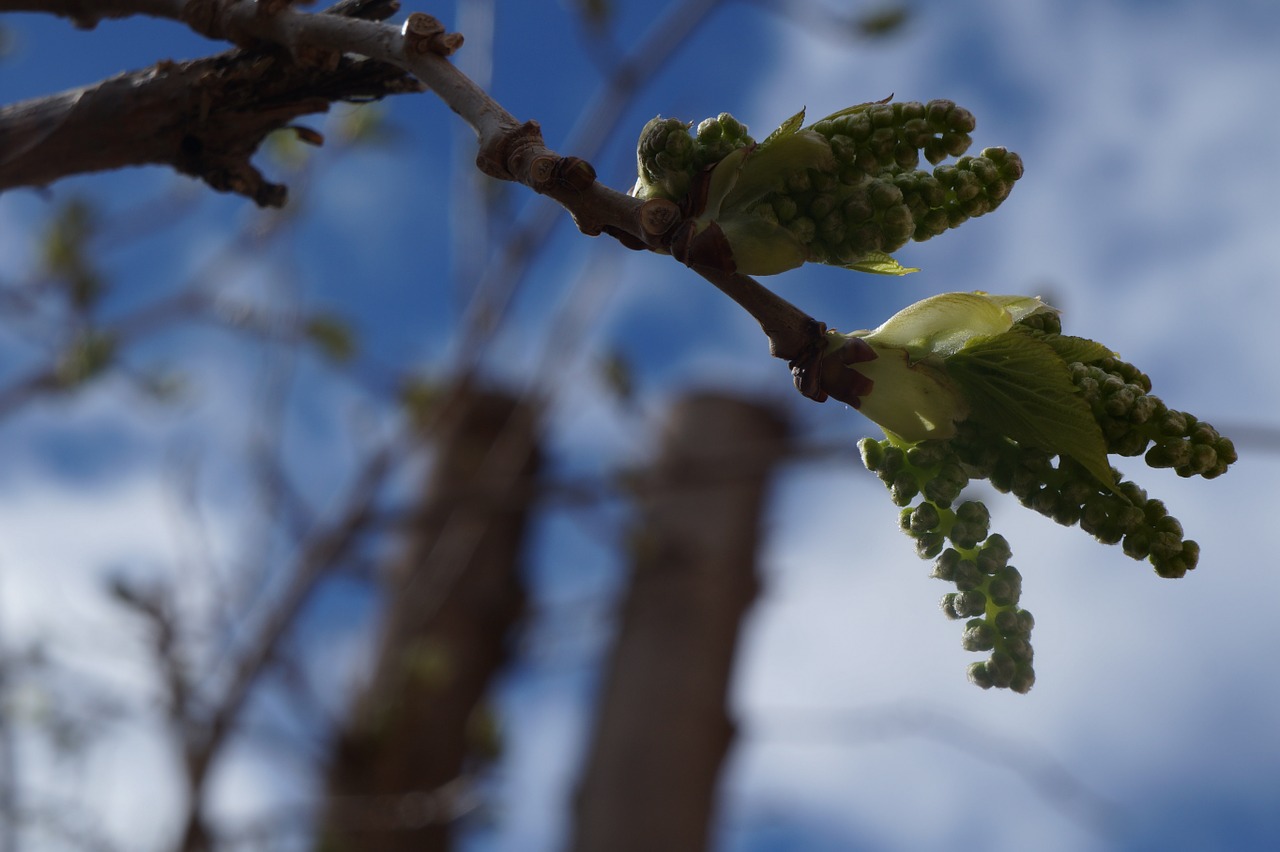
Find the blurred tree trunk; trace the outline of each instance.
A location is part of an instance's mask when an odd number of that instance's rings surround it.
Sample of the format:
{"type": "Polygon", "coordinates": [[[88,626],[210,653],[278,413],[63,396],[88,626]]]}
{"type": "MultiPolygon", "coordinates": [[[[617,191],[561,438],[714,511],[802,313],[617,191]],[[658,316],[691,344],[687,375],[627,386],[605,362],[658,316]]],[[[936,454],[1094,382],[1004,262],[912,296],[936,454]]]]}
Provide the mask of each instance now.
{"type": "Polygon", "coordinates": [[[631,581],[600,702],[594,736],[577,795],[574,852],[691,852],[705,848],[714,811],[717,775],[734,733],[725,705],[740,624],[758,590],[757,553],[761,537],[760,524],[769,475],[788,447],[788,430],[775,409],[720,395],[698,394],[686,397],[674,407],[660,455],[641,485],[641,521],[634,545],[631,581]]]}
{"type": "Polygon", "coordinates": [[[499,392],[462,390],[446,405],[435,435],[437,457],[411,530],[407,553],[388,578],[386,620],[371,679],[335,749],[329,775],[329,799],[319,840],[319,849],[432,852],[449,848],[450,822],[466,809],[468,761],[483,734],[485,709],[482,703],[491,677],[506,660],[508,637],[525,604],[523,585],[517,569],[539,458],[532,406],[499,392]]]}

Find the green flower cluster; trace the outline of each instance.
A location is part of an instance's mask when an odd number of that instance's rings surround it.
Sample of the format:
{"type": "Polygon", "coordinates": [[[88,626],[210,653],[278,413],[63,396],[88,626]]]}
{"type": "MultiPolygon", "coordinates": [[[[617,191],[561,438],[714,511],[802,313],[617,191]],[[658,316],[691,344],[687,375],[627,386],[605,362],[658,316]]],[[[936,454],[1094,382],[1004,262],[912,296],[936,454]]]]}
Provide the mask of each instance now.
{"type": "Polygon", "coordinates": [[[693,136],[684,122],[656,117],[646,125],[637,147],[638,179],[632,194],[642,198],[660,197],[685,205],[699,233],[714,223],[729,244],[738,271],[748,274],[774,274],[810,261],[868,271],[900,274],[907,271],[888,256],[911,240],[923,241],[993,210],[1005,200],[1024,171],[1020,157],[1002,148],[987,148],[977,157],[965,156],[975,124],[973,114],[945,99],[927,102],[871,103],[850,107],[802,129],[803,110],[757,146],[743,125],[727,113],[701,123],[693,136]],[[930,172],[919,169],[921,156],[937,167],[930,172]],[[938,165],[949,156],[960,158],[952,164],[938,165]]]}
{"type": "Polygon", "coordinates": [[[689,133],[690,124],[673,118],[654,117],[642,129],[637,146],[638,180],[630,194],[645,199],[659,197],[679,203],[689,193],[694,176],[710,165],[714,165],[736,149],[756,144],[746,127],[727,112],[700,122],[695,135],[689,133]]]}
{"type": "MultiPolygon", "coordinates": [[[[1015,495],[1022,504],[1065,525],[1077,525],[1105,544],[1121,543],[1124,553],[1135,559],[1148,559],[1161,577],[1179,578],[1198,564],[1199,545],[1184,539],[1181,523],[1169,515],[1163,503],[1132,482],[1102,483],[1071,456],[1060,456],[1055,467],[1053,453],[1006,440],[978,422],[961,424],[952,442],[962,462],[978,477],[988,479],[997,490],[1015,495]]],[[[1136,367],[1110,354],[1069,364],[1070,379],[1086,401],[1102,433],[1108,455],[1143,456],[1152,468],[1172,468],[1183,478],[1198,475],[1210,480],[1222,474],[1238,459],[1233,443],[1193,415],[1168,408],[1160,398],[1151,394],[1151,380],[1136,367]]],[[[1050,343],[1072,339],[1062,336],[1060,318],[1053,312],[1042,312],[1016,323],[1012,328],[1050,343]]]]}
{"type": "Polygon", "coordinates": [[[967,501],[954,505],[971,476],[949,441],[931,440],[912,445],[866,438],[860,444],[863,462],[887,484],[895,504],[904,507],[900,517],[901,528],[916,540],[917,553],[923,558],[936,560],[932,576],[954,584],[957,591],[945,594],[940,603],[944,613],[951,619],[967,619],[962,642],[967,651],[990,652],[987,659],[969,666],[970,680],[983,688],[998,687],[1026,693],[1035,682],[1030,634],[1034,621],[1030,613],[1019,607],[1022,579],[1017,569],[1009,563],[1012,551],[1003,536],[989,532],[990,515],[983,502],[967,501]]]}
{"type": "Polygon", "coordinates": [[[924,241],[999,207],[1023,172],[1021,158],[1003,148],[985,148],[978,157],[963,156],[971,144],[970,132],[977,126],[972,112],[941,99],[928,102],[882,103],[858,106],[819,121],[811,128],[827,139],[837,162],[838,189],[828,193],[840,200],[842,217],[831,217],[819,191],[797,196],[797,208],[810,211],[824,240],[813,246],[822,261],[843,265],[850,258],[878,251],[893,252],[909,240],[924,241]],[[921,154],[936,167],[931,173],[918,169],[921,154]],[[829,235],[839,236],[841,223],[845,225],[845,241],[832,241],[829,235]],[[950,156],[960,158],[953,164],[937,165],[950,156]]]}
{"type": "Polygon", "coordinates": [[[1146,491],[1131,481],[1120,481],[1112,487],[1099,482],[1093,474],[1069,456],[1055,456],[1050,452],[1013,442],[977,423],[962,423],[950,443],[962,465],[975,478],[988,480],[997,491],[1013,494],[1021,504],[1065,526],[1078,526],[1104,544],[1122,544],[1122,551],[1131,558],[1149,561],[1158,575],[1168,578],[1182,577],[1198,563],[1199,546],[1194,540],[1185,540],[1182,524],[1169,514],[1163,502],[1149,497],[1146,491]]]}
{"type": "Polygon", "coordinates": [[[1018,608],[1022,577],[1009,563],[1009,544],[990,532],[986,506],[970,501],[954,505],[971,479],[986,479],[999,492],[1012,493],[1022,504],[1066,526],[1078,526],[1104,544],[1120,544],[1126,556],[1149,561],[1159,576],[1176,579],[1196,567],[1200,549],[1166,507],[1109,465],[1108,455],[1143,456],[1150,466],[1172,468],[1181,476],[1217,477],[1238,459],[1232,442],[1190,414],[1169,408],[1151,392],[1150,378],[1096,342],[1063,334],[1058,313],[1034,299],[949,293],[917,304],[859,339],[870,345],[871,359],[849,364],[873,380],[860,405],[876,422],[895,424],[884,441],[865,439],[860,445],[865,466],[879,475],[902,512],[901,528],[915,539],[919,556],[936,560],[933,575],[957,586],[941,603],[949,618],[968,619],[963,642],[968,651],[990,651],[989,659],[969,667],[971,681],[1026,692],[1034,682],[1029,614],[1018,608]],[[902,437],[912,418],[894,410],[895,406],[932,424],[902,437]],[[892,357],[898,345],[912,354],[906,365],[892,357]],[[877,409],[876,393],[887,395],[877,409]]]}

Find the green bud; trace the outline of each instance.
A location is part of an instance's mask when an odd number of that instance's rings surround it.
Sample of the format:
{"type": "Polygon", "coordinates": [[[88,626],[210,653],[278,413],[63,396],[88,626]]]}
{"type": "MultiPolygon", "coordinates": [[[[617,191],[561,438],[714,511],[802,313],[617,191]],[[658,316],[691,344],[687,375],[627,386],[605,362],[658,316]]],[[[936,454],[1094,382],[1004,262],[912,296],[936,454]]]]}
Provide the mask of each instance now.
{"type": "Polygon", "coordinates": [[[1005,638],[1002,644],[1005,651],[1013,659],[1015,663],[1023,665],[1028,664],[1033,660],[1033,650],[1031,644],[1025,637],[1019,636],[1005,638]]]}
{"type": "Polygon", "coordinates": [[[995,685],[994,681],[989,671],[988,664],[985,662],[977,662],[970,665],[967,672],[968,679],[974,684],[983,689],[990,689],[995,685]]]}
{"type": "Polygon", "coordinates": [[[1019,610],[1016,614],[1018,625],[1018,631],[1019,635],[1029,636],[1034,626],[1034,619],[1030,613],[1024,610],[1019,610]]]}
{"type": "Polygon", "coordinates": [[[935,578],[950,582],[955,578],[958,566],[962,559],[958,551],[949,547],[943,551],[937,559],[932,575],[935,578]]]}
{"type": "Polygon", "coordinates": [[[919,494],[918,482],[914,474],[904,471],[895,476],[890,486],[891,498],[893,503],[898,506],[906,506],[919,494]]]}
{"type": "Polygon", "coordinates": [[[979,590],[970,590],[958,593],[953,605],[955,610],[961,617],[982,615],[985,611],[987,603],[987,597],[979,590]]]}
{"type": "Polygon", "coordinates": [[[952,580],[959,591],[964,592],[978,590],[983,584],[984,577],[973,560],[963,559],[956,564],[952,580]]]}
{"type": "Polygon", "coordinates": [[[698,167],[693,156],[693,141],[688,132],[689,125],[676,119],[665,119],[659,116],[649,121],[642,130],[637,146],[637,163],[638,179],[630,194],[641,199],[662,198],[678,202],[686,196],[698,167]]]}
{"type": "Polygon", "coordinates": [[[1006,539],[997,533],[987,537],[977,557],[977,567],[985,574],[993,574],[1000,569],[1005,567],[1011,557],[1011,550],[1006,539]]]}
{"type": "Polygon", "coordinates": [[[1013,566],[1006,566],[1005,568],[999,569],[988,583],[988,592],[993,604],[1000,607],[1013,607],[1020,599],[1022,578],[1020,574],[1013,566]]]}
{"type": "Polygon", "coordinates": [[[1006,637],[1020,635],[1019,623],[1016,611],[1006,609],[1002,609],[995,613],[993,620],[993,625],[1000,635],[1006,637]]]}
{"type": "Polygon", "coordinates": [[[1009,685],[1011,690],[1020,694],[1025,694],[1030,691],[1034,684],[1035,680],[1034,670],[1029,666],[1020,666],[1009,685]]]}
{"type": "Polygon", "coordinates": [[[936,507],[925,501],[913,510],[911,510],[907,529],[913,534],[918,534],[935,530],[942,521],[936,507]]]}
{"type": "Polygon", "coordinates": [[[967,550],[972,550],[985,535],[987,528],[957,520],[950,529],[948,536],[956,547],[967,550]]]}
{"type": "Polygon", "coordinates": [[[935,467],[952,456],[952,452],[945,442],[931,441],[913,445],[906,451],[906,458],[909,464],[917,468],[931,468],[935,467]]]}
{"type": "Polygon", "coordinates": [[[962,636],[962,644],[965,650],[974,652],[989,651],[994,647],[997,639],[997,634],[993,627],[980,617],[969,621],[962,636]]]}
{"type": "Polygon", "coordinates": [[[1017,663],[1008,652],[997,650],[992,653],[987,663],[987,670],[993,685],[998,688],[1006,688],[1010,687],[1018,671],[1017,663]]]}
{"type": "Polygon", "coordinates": [[[919,557],[923,559],[931,559],[937,556],[941,551],[945,542],[944,536],[940,533],[934,532],[926,532],[916,537],[916,550],[919,557]]]}
{"type": "Polygon", "coordinates": [[[1151,535],[1145,530],[1136,530],[1125,535],[1122,544],[1123,552],[1132,559],[1145,559],[1151,552],[1151,535]]]}
{"type": "Polygon", "coordinates": [[[975,501],[966,501],[956,508],[956,515],[958,520],[981,527],[986,528],[990,522],[990,513],[983,503],[975,501]]]}
{"type": "Polygon", "coordinates": [[[891,482],[892,477],[905,468],[907,462],[905,451],[897,446],[887,446],[883,448],[882,460],[877,469],[882,479],[888,478],[891,482]]]}

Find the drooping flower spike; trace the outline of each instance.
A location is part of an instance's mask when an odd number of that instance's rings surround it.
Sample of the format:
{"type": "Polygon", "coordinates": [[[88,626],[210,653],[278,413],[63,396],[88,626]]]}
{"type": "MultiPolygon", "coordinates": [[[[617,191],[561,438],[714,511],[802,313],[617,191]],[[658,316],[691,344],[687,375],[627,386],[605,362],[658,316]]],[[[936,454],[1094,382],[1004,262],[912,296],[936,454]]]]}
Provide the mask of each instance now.
{"type": "Polygon", "coordinates": [[[1129,557],[1149,560],[1160,577],[1180,577],[1197,565],[1199,550],[1164,506],[1109,465],[1109,455],[1144,456],[1150,467],[1172,467],[1181,476],[1217,477],[1237,459],[1233,443],[1191,415],[1169,409],[1151,390],[1150,379],[1098,342],[1062,334],[1057,311],[1035,298],[951,292],[909,306],[876,329],[845,335],[829,331],[829,369],[857,373],[843,398],[885,429],[886,440],[863,439],[863,462],[884,481],[921,558],[936,559],[934,576],[956,584],[956,591],[943,597],[942,608],[949,617],[967,619],[963,645],[969,650],[991,652],[987,660],[970,666],[970,678],[981,687],[1007,687],[1025,693],[1033,682],[1030,614],[1018,607],[1022,582],[1004,538],[989,534],[989,511],[978,501],[956,503],[971,479],[986,479],[999,491],[1013,493],[1021,503],[1067,526],[1077,525],[1105,544],[1120,544],[1129,557]]]}

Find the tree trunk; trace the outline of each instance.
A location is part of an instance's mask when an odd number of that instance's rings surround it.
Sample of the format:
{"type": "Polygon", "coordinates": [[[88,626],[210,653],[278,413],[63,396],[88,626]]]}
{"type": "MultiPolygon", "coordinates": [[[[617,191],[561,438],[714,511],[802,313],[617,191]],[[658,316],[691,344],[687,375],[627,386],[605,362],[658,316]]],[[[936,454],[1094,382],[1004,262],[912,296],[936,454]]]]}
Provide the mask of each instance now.
{"type": "Polygon", "coordinates": [[[528,404],[498,393],[463,391],[450,403],[439,429],[438,456],[412,531],[407,554],[389,579],[386,624],[370,683],[336,749],[329,777],[330,796],[318,845],[323,850],[379,850],[383,852],[432,852],[449,848],[450,823],[468,807],[467,768],[483,729],[483,700],[490,678],[506,660],[508,636],[522,609],[525,596],[517,565],[539,460],[533,412],[528,404]]]}
{"type": "Polygon", "coordinates": [[[761,517],[769,474],[788,447],[787,430],[776,410],[720,395],[698,394],[682,399],[674,409],[660,456],[642,486],[640,527],[634,545],[631,582],[600,703],[593,741],[577,796],[573,852],[691,852],[705,848],[714,811],[717,775],[734,733],[725,705],[740,624],[758,589],[757,562],[761,517]]]}

